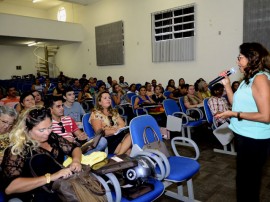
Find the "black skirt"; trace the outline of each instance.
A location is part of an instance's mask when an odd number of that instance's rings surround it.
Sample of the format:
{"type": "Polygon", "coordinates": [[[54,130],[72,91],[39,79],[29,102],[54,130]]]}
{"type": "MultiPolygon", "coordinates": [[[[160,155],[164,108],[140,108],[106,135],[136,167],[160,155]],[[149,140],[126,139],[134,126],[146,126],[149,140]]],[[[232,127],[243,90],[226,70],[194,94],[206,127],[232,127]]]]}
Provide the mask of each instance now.
{"type": "Polygon", "coordinates": [[[108,153],[110,154],[114,154],[114,152],[117,147],[121,142],[127,133],[128,132],[124,131],[116,135],[113,135],[105,137],[107,139],[108,145],[107,144],[108,148],[108,153]]]}

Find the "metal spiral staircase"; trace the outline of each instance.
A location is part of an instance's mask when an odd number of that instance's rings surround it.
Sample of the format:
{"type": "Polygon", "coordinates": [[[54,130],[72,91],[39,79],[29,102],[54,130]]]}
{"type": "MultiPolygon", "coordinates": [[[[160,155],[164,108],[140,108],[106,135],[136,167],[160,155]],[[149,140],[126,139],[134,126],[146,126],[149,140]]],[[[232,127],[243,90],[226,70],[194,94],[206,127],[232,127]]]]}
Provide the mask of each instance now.
{"type": "Polygon", "coordinates": [[[37,59],[35,68],[36,66],[37,72],[41,75],[45,77],[56,78],[59,73],[59,69],[56,64],[56,55],[58,51],[59,47],[57,46],[37,46],[34,50],[33,52],[37,59]],[[42,52],[41,48],[43,48],[44,54],[43,53],[44,57],[40,56],[41,52],[42,52]]]}

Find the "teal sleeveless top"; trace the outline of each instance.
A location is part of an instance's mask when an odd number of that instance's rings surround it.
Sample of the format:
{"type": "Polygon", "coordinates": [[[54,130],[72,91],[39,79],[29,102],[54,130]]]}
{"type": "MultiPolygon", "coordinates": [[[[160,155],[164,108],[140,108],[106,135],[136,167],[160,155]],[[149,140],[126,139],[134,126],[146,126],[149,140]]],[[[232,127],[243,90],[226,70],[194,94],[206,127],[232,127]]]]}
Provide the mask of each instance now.
{"type": "MultiPolygon", "coordinates": [[[[238,121],[238,119],[232,116],[229,128],[236,133],[243,136],[255,139],[266,139],[270,138],[270,123],[265,123],[253,121],[245,120],[238,121]]],[[[257,75],[265,74],[268,78],[270,81],[270,74],[266,72],[258,72],[254,77],[250,79],[250,83],[247,85],[243,80],[241,83],[238,89],[234,94],[233,101],[232,111],[240,112],[258,112],[258,107],[257,109],[256,103],[252,95],[252,90],[251,88],[254,80],[257,75]]]]}

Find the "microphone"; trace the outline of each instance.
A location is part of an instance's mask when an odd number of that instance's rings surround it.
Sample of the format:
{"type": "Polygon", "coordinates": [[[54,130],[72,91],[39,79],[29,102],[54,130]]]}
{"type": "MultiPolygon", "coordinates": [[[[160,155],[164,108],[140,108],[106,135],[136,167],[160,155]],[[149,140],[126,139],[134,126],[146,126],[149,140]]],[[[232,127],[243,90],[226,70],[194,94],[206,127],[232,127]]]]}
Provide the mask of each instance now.
{"type": "MultiPolygon", "coordinates": [[[[218,76],[218,77],[211,81],[208,85],[211,86],[225,78],[225,76],[218,76]]],[[[234,68],[232,68],[226,72],[227,77],[228,76],[232,74],[236,73],[237,70],[233,67],[234,68]]]]}

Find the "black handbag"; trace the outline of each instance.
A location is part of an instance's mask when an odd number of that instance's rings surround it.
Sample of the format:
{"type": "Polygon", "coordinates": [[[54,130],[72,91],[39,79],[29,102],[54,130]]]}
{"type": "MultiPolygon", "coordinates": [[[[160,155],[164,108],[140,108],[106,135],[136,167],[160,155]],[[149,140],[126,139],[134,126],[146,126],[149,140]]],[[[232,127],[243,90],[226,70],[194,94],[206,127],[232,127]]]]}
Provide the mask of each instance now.
{"type": "Polygon", "coordinates": [[[132,200],[137,198],[153,190],[154,190],[154,185],[149,183],[146,183],[142,184],[138,186],[129,187],[125,188],[122,187],[121,189],[122,191],[122,195],[129,200],[132,200]]]}
{"type": "Polygon", "coordinates": [[[106,159],[96,164],[95,164],[91,167],[93,172],[99,175],[110,173],[112,173],[137,166],[138,164],[137,160],[132,158],[125,154],[120,155],[116,156],[115,156],[109,159],[106,159]]]}

